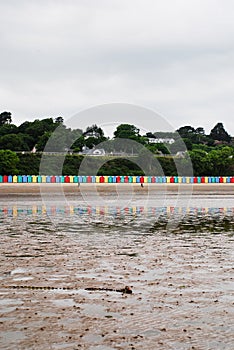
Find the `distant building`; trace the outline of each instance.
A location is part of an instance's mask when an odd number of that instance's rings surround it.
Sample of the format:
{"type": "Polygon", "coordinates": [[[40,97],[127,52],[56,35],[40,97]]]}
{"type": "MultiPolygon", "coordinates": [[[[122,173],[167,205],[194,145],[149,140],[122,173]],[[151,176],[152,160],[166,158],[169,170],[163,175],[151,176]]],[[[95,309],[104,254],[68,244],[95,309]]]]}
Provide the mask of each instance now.
{"type": "Polygon", "coordinates": [[[151,143],[161,143],[168,144],[172,144],[176,141],[172,138],[148,138],[150,144],[151,143]]]}
{"type": "Polygon", "coordinates": [[[90,149],[86,148],[80,153],[82,154],[94,156],[104,156],[106,153],[104,149],[94,149],[96,148],[90,149]]]}
{"type": "Polygon", "coordinates": [[[93,149],[87,154],[91,155],[95,155],[95,156],[99,155],[100,156],[105,155],[105,150],[103,149],[93,149]]]}
{"type": "Polygon", "coordinates": [[[185,158],[185,157],[187,153],[186,151],[178,151],[175,156],[177,158],[185,158]]]}

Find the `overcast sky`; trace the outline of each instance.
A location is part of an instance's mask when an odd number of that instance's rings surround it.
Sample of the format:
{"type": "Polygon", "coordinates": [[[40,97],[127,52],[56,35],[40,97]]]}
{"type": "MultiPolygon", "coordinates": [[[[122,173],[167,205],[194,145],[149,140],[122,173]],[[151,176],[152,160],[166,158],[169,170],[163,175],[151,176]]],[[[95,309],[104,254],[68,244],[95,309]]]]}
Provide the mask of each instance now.
{"type": "MultiPolygon", "coordinates": [[[[96,105],[121,102],[139,105],[157,111],[165,117],[170,125],[176,128],[184,125],[203,126],[207,133],[218,122],[223,122],[226,130],[234,136],[234,2],[230,0],[65,0],[27,0],[0,0],[0,112],[7,110],[12,112],[13,122],[18,125],[24,121],[52,117],[63,116],[65,120],[80,111],[96,105]]],[[[158,131],[157,122],[146,125],[140,121],[146,130],[158,131]]],[[[101,125],[100,114],[95,122],[101,125]]],[[[124,121],[129,122],[126,114],[124,121]]]]}

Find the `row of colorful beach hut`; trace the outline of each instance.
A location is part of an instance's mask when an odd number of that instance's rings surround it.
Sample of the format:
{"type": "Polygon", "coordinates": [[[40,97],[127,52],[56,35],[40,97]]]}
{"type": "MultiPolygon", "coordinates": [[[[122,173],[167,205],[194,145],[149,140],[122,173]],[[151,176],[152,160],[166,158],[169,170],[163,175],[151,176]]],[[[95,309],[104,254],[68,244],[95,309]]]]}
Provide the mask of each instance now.
{"type": "Polygon", "coordinates": [[[14,216],[23,215],[36,215],[47,214],[51,215],[64,214],[70,215],[74,214],[83,215],[89,214],[88,215],[96,214],[103,215],[117,215],[126,213],[131,214],[148,214],[157,216],[163,214],[167,214],[171,215],[176,214],[192,214],[196,215],[207,214],[217,214],[234,215],[234,208],[224,207],[219,208],[213,207],[202,207],[198,208],[182,207],[175,207],[171,206],[163,207],[133,206],[127,207],[92,206],[82,207],[78,207],[71,205],[63,207],[59,206],[47,206],[43,205],[41,206],[33,205],[26,207],[18,207],[17,205],[9,206],[7,205],[0,209],[0,215],[14,216]]]}
{"type": "Polygon", "coordinates": [[[186,184],[197,183],[234,183],[234,176],[204,176],[200,177],[182,176],[87,176],[83,175],[79,176],[72,176],[54,175],[50,176],[42,175],[0,175],[0,183],[182,183],[186,184]]]}

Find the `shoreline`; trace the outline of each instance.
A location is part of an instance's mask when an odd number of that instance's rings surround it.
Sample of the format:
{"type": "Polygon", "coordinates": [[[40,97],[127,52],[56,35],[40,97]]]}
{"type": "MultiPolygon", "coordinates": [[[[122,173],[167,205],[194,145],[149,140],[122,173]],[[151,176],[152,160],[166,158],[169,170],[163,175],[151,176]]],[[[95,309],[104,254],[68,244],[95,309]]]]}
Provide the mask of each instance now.
{"type": "Polygon", "coordinates": [[[174,192],[202,192],[229,193],[234,192],[234,183],[213,183],[191,184],[182,184],[168,183],[164,184],[146,183],[142,189],[139,183],[118,183],[120,184],[112,183],[81,183],[79,187],[77,183],[6,183],[0,183],[0,195],[15,194],[39,194],[45,191],[49,193],[61,193],[61,189],[65,193],[76,193],[84,191],[92,192],[96,190],[103,192],[110,193],[117,190],[140,192],[147,192],[151,191],[157,193],[157,191],[174,192]]]}

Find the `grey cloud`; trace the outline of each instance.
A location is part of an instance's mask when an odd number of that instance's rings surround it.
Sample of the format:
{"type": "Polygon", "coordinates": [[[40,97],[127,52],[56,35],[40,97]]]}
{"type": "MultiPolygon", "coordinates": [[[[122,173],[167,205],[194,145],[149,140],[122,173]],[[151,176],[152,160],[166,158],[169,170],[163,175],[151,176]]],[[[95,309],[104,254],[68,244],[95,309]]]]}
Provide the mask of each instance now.
{"type": "Polygon", "coordinates": [[[229,132],[234,134],[232,96],[234,85],[233,41],[234,25],[232,18],[234,7],[232,1],[224,0],[221,5],[220,1],[203,0],[190,1],[180,0],[175,2],[167,1],[101,1],[97,3],[93,1],[70,1],[19,1],[0,2],[0,44],[1,48],[0,65],[0,93],[1,109],[11,110],[18,123],[26,118],[43,117],[47,115],[62,115],[67,117],[79,110],[98,104],[113,102],[121,102],[134,103],[158,110],[168,118],[175,127],[185,124],[197,123],[210,129],[216,121],[224,121],[229,132]]]}

